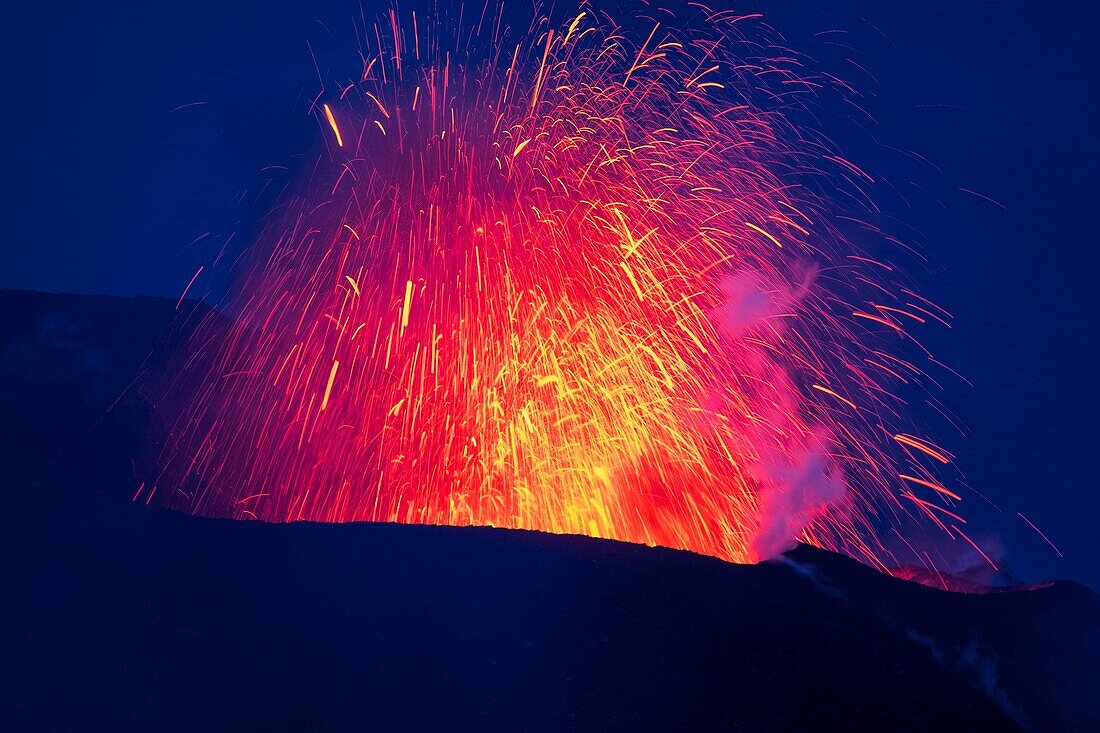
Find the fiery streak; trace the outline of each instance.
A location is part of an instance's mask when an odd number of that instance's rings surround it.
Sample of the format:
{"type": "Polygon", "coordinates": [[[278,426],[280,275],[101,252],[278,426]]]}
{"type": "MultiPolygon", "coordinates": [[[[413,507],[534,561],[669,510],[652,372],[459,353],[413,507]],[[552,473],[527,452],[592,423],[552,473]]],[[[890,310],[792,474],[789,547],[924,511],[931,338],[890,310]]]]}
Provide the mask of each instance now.
{"type": "Polygon", "coordinates": [[[337,123],[331,109],[327,103],[323,105],[323,110],[327,120],[335,136],[338,147],[343,147],[343,140],[337,123]]]}
{"type": "Polygon", "coordinates": [[[926,487],[938,492],[943,495],[955,500],[960,501],[962,497],[940,485],[915,477],[903,474],[900,474],[900,479],[926,487]]]}
{"type": "Polygon", "coordinates": [[[990,558],[988,554],[979,547],[969,536],[964,533],[955,525],[951,525],[951,529],[960,536],[979,553],[979,554],[990,566],[994,571],[998,571],[998,567],[994,561],[990,558]]]}
{"type": "Polygon", "coordinates": [[[334,361],[331,368],[321,404],[320,410],[325,411],[328,405],[332,390],[340,363],[338,361],[334,361]]]}
{"type": "Polygon", "coordinates": [[[200,266],[190,280],[182,292],[175,307],[177,311],[183,302],[187,295],[187,294],[203,270],[203,266],[200,266]]]}
{"type": "Polygon", "coordinates": [[[946,464],[947,454],[909,433],[893,390],[921,375],[896,349],[924,319],[911,314],[913,294],[880,279],[893,268],[855,251],[840,234],[831,205],[808,180],[860,191],[872,178],[795,127],[786,114],[819,82],[798,79],[788,58],[765,59],[739,27],[753,18],[719,14],[695,19],[683,33],[649,21],[638,35],[589,10],[558,23],[540,18],[529,34],[513,38],[499,13],[489,9],[475,29],[413,21],[410,30],[393,11],[368,34],[361,82],[343,88],[338,103],[346,140],[328,103],[321,106],[337,142],[299,194],[287,200],[234,271],[239,287],[225,306],[236,318],[207,317],[162,401],[169,438],[160,460],[171,503],[197,513],[272,520],[373,521],[488,525],[581,534],[683,548],[741,562],[768,555],[795,539],[851,553],[881,566],[874,524],[899,511],[944,526],[936,515],[964,521],[932,500],[960,498],[930,475],[923,459],[946,464]],[[905,482],[934,491],[919,499],[905,482]]]}
{"type": "Polygon", "coordinates": [[[1017,512],[1018,516],[1034,530],[1060,557],[1065,557],[1062,552],[1033,522],[1020,512],[1017,512]]]}

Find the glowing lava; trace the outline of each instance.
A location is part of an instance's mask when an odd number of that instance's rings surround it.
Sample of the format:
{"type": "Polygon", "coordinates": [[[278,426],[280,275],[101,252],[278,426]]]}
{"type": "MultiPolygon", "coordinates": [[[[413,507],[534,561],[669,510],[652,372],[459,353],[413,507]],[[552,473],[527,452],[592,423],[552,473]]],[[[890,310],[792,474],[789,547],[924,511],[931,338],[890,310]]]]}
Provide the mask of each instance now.
{"type": "Polygon", "coordinates": [[[588,8],[561,24],[542,18],[516,38],[492,4],[475,24],[390,15],[368,34],[362,78],[317,106],[328,145],[299,194],[287,199],[235,266],[234,324],[212,314],[198,329],[161,406],[170,419],[159,484],[173,505],[198,514],[275,520],[386,521],[523,528],[672,546],[741,562],[769,555],[797,539],[871,559],[880,553],[871,528],[883,510],[913,509],[946,526],[959,521],[943,506],[957,499],[929,470],[947,458],[939,448],[905,431],[894,389],[920,373],[896,352],[907,326],[945,317],[934,306],[880,279],[889,269],[861,255],[837,233],[835,207],[820,191],[843,190],[850,201],[871,179],[793,122],[788,114],[818,83],[801,77],[797,61],[740,35],[747,18],[698,10],[689,25],[662,11],[623,27],[588,8]]]}

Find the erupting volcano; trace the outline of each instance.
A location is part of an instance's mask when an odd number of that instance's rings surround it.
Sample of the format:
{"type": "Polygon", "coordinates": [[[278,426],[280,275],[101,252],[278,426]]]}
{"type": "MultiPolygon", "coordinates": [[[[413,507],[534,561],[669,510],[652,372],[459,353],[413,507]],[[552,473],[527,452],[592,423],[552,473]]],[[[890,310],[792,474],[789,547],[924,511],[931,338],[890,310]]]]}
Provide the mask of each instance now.
{"type": "Polygon", "coordinates": [[[319,97],[315,110],[326,143],[305,177],[269,216],[261,234],[238,256],[224,258],[236,284],[221,310],[200,324],[157,404],[167,433],[159,461],[158,496],[195,514],[277,521],[380,521],[521,528],[682,548],[742,563],[770,556],[799,540],[881,564],[881,529],[915,517],[963,539],[954,493],[936,473],[950,457],[911,426],[899,390],[924,378],[911,353],[925,354],[909,330],[949,316],[898,281],[893,269],[851,242],[846,230],[871,231],[871,178],[807,125],[813,96],[837,79],[807,76],[801,59],[778,45],[756,18],[686,6],[683,18],[655,7],[623,24],[587,5],[560,19],[540,17],[518,34],[492,2],[483,10],[429,18],[395,11],[362,31],[362,78],[319,97]]]}

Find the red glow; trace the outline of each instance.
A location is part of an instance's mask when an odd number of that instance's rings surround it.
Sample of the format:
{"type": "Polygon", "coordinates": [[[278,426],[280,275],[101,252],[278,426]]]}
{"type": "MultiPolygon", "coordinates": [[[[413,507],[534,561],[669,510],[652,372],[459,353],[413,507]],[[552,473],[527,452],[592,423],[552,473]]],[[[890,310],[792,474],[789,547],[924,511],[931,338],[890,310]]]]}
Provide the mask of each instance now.
{"type": "Polygon", "coordinates": [[[718,13],[679,33],[671,16],[637,35],[588,10],[557,26],[542,19],[518,39],[500,29],[491,8],[477,25],[450,33],[393,14],[370,33],[362,78],[320,107],[329,145],[301,194],[287,200],[235,271],[240,286],[228,306],[240,316],[228,332],[202,326],[165,404],[180,405],[163,458],[172,504],[200,514],[272,520],[388,521],[525,528],[672,546],[741,562],[769,555],[797,539],[874,560],[881,552],[870,529],[876,515],[915,510],[939,524],[956,495],[929,471],[949,456],[926,440],[906,433],[894,389],[920,373],[891,350],[936,307],[881,279],[892,270],[843,241],[821,188],[859,195],[872,180],[855,165],[791,124],[788,112],[819,86],[796,61],[741,36],[746,19],[718,13]]]}

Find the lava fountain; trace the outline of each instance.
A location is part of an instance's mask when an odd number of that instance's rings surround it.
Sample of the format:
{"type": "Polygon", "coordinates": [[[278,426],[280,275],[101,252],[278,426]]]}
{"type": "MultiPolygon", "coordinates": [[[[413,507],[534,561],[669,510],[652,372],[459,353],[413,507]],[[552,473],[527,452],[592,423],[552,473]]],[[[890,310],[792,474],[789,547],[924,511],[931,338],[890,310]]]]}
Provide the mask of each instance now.
{"type": "Polygon", "coordinates": [[[301,185],[273,212],[259,236],[230,266],[237,285],[222,308],[199,323],[157,406],[166,426],[158,484],[170,505],[198,514],[279,521],[370,521],[493,526],[578,534],[687,549],[739,562],[769,556],[799,540],[872,560],[881,553],[875,526],[895,514],[922,516],[949,531],[962,522],[949,508],[958,498],[933,473],[949,456],[908,429],[898,386],[920,378],[920,369],[902,355],[912,327],[947,317],[935,306],[888,280],[892,268],[863,255],[840,234],[837,209],[863,197],[872,179],[790,118],[821,82],[803,77],[797,60],[741,31],[753,19],[691,7],[687,21],[655,8],[623,25],[587,6],[559,21],[541,16],[522,34],[510,31],[500,7],[490,4],[471,20],[388,14],[364,34],[362,77],[317,101],[316,114],[326,142],[301,185]]]}

